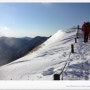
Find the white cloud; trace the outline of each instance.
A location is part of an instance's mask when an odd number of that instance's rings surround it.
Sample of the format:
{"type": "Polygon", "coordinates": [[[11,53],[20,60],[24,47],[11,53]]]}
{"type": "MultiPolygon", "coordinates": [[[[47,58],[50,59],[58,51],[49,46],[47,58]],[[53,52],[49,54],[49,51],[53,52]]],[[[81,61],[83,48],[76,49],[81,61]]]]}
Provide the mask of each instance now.
{"type": "Polygon", "coordinates": [[[0,30],[10,30],[10,28],[6,26],[0,26],[0,30]]]}
{"type": "MultiPolygon", "coordinates": [[[[26,32],[25,30],[25,32],[17,29],[5,26],[0,26],[0,38],[1,36],[12,37],[24,37],[26,32]]],[[[28,34],[27,33],[27,35],[28,35],[28,34]]]]}
{"type": "Polygon", "coordinates": [[[3,36],[12,37],[14,33],[11,29],[12,28],[10,28],[6,26],[0,26],[0,36],[3,36]]]}

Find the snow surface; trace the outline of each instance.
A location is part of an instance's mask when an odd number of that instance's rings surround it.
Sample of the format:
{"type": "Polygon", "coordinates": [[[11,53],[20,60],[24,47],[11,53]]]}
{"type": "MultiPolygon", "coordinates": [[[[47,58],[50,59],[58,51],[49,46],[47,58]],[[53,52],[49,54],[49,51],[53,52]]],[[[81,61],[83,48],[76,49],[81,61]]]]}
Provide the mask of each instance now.
{"type": "Polygon", "coordinates": [[[60,79],[65,80],[88,80],[90,76],[90,42],[86,43],[83,43],[83,38],[82,31],[79,31],[79,37],[77,41],[79,43],[75,43],[75,39],[77,30],[73,29],[69,29],[65,30],[60,30],[51,37],[45,42],[42,44],[38,50],[23,57],[6,65],[0,67],[0,80],[53,80],[53,75],[56,73],[60,74],[61,72],[63,73],[60,75],[60,79]],[[74,44],[75,51],[76,52],[72,54],[71,51],[71,44],[74,44]],[[61,71],[63,70],[63,72],[61,71]]]}

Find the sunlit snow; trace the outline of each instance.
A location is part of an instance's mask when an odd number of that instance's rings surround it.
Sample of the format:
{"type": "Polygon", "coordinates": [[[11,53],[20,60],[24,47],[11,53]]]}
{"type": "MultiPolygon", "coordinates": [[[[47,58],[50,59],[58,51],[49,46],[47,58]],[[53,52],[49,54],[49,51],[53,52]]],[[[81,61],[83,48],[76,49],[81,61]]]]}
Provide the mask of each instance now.
{"type": "Polygon", "coordinates": [[[73,29],[68,29],[66,30],[60,30],[53,35],[36,50],[38,51],[35,51],[15,61],[1,67],[0,68],[0,79],[3,80],[53,80],[53,75],[56,73],[60,74],[63,70],[63,73],[60,77],[62,79],[63,76],[63,80],[88,80],[90,77],[90,46],[90,42],[86,43],[83,43],[83,38],[82,31],[79,32],[79,38],[77,39],[77,43],[75,43],[75,39],[77,30],[73,29]],[[75,53],[74,53],[70,55],[71,49],[71,44],[74,44],[75,53]],[[64,67],[66,63],[68,63],[67,64],[64,70],[63,69],[63,67],[64,67]]]}

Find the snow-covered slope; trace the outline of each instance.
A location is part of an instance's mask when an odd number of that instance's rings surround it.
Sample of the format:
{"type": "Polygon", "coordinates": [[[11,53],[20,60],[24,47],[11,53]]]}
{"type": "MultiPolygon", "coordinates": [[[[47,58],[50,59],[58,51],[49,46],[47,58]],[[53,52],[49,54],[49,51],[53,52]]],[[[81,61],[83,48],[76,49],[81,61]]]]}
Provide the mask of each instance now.
{"type": "MultiPolygon", "coordinates": [[[[86,72],[85,69],[81,68],[85,66],[85,65],[89,67],[89,59],[90,47],[89,42],[86,44],[83,43],[82,35],[81,37],[82,31],[80,35],[81,36],[78,40],[78,43],[75,44],[75,53],[70,55],[71,49],[71,43],[72,45],[75,41],[74,39],[76,36],[76,30],[70,29],[66,29],[68,30],[60,30],[46,41],[47,42],[44,42],[38,50],[23,57],[15,61],[1,67],[0,68],[0,79],[3,80],[53,80],[53,75],[56,73],[61,73],[64,66],[65,66],[66,62],[67,64],[63,72],[63,77],[62,75],[60,76],[64,78],[62,79],[68,80],[75,79],[73,80],[81,79],[85,79],[90,77],[88,76],[84,78],[85,75],[81,77],[80,75],[77,75],[79,71],[82,75],[86,72]],[[86,57],[88,54],[88,58],[86,57]],[[84,53],[85,57],[83,55],[84,53]]],[[[87,71],[89,74],[88,70],[87,68],[87,71]]]]}

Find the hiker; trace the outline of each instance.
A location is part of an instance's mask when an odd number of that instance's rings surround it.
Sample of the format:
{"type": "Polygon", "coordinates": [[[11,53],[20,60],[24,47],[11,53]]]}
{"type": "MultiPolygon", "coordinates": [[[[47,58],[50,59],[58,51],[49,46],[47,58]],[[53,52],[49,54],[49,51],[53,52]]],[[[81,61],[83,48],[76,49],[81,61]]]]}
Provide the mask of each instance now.
{"type": "Polygon", "coordinates": [[[84,22],[84,24],[82,26],[82,30],[84,34],[84,41],[85,43],[88,42],[88,37],[90,30],[90,22],[84,22]]]}

